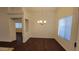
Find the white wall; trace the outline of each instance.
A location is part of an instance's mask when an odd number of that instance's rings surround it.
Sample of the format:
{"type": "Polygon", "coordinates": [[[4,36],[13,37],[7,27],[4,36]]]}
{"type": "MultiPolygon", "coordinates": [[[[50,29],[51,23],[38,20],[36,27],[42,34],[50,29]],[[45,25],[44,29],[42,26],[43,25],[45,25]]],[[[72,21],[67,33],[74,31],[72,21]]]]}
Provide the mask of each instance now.
{"type": "Polygon", "coordinates": [[[16,41],[16,30],[15,25],[15,21],[11,19],[10,15],[9,17],[9,26],[10,36],[10,40],[14,41],[15,39],[16,41]]]}
{"type": "Polygon", "coordinates": [[[9,41],[7,42],[11,41],[10,37],[9,24],[9,18],[7,14],[8,10],[7,8],[1,8],[0,6],[0,41],[9,41]]]}
{"type": "Polygon", "coordinates": [[[56,31],[55,26],[56,20],[55,22],[55,17],[54,13],[55,15],[55,10],[53,9],[52,11],[52,8],[26,8],[22,9],[24,10],[23,25],[24,25],[23,30],[23,39],[24,37],[23,42],[26,42],[30,37],[34,37],[37,38],[35,37],[40,38],[54,38],[55,36],[56,31]],[[46,24],[42,25],[38,24],[37,21],[38,20],[45,20],[48,22],[46,24]],[[28,21],[28,31],[27,31],[26,27],[27,29],[25,19],[29,20],[28,21]]]}
{"type": "Polygon", "coordinates": [[[44,15],[43,12],[38,13],[40,12],[33,14],[32,17],[33,26],[32,27],[32,37],[45,38],[50,38],[54,37],[55,33],[54,35],[55,30],[54,25],[55,27],[55,20],[53,20],[54,18],[52,14],[54,12],[46,12],[44,15]],[[40,20],[46,20],[48,22],[46,24],[42,25],[38,24],[37,21],[40,20]]]}
{"type": "Polygon", "coordinates": [[[77,46],[76,50],[79,51],[79,27],[78,25],[78,30],[77,41],[77,46]]]}
{"type": "MultiPolygon", "coordinates": [[[[65,16],[72,16],[73,18],[72,30],[71,35],[71,39],[72,40],[68,41],[60,37],[57,37],[56,39],[65,49],[69,51],[70,49],[71,51],[74,50],[74,42],[76,41],[77,37],[77,29],[78,19],[76,18],[77,14],[76,16],[76,10],[77,12],[76,8],[66,8],[62,7],[64,8],[58,8],[57,11],[57,17],[56,15],[57,20],[56,18],[57,22],[60,21],[58,20],[61,18],[65,16]]],[[[58,26],[57,26],[56,26],[57,28],[58,30],[58,26]]],[[[57,25],[59,24],[57,23],[57,25]]]]}
{"type": "MultiPolygon", "coordinates": [[[[16,40],[16,34],[15,25],[14,21],[10,18],[15,17],[13,14],[13,16],[9,14],[8,13],[8,7],[5,8],[4,6],[4,8],[0,7],[0,41],[4,41],[11,42],[15,40],[16,40]]],[[[17,16],[17,15],[16,14],[16,16],[17,16]]]]}
{"type": "MultiPolygon", "coordinates": [[[[26,19],[30,20],[29,21],[29,29],[31,37],[44,38],[54,38],[55,36],[56,29],[55,28],[56,21],[55,18],[55,14],[54,10],[51,9],[53,8],[46,8],[42,7],[44,8],[32,8],[35,10],[31,10],[27,12],[29,13],[26,13],[26,19]],[[38,20],[45,20],[48,22],[46,24],[42,25],[38,24],[37,21],[38,20]],[[27,14],[29,14],[28,17],[27,19],[27,14]]],[[[27,32],[26,31],[26,33],[27,33],[27,32]]]]}
{"type": "Polygon", "coordinates": [[[31,36],[30,27],[31,27],[29,22],[28,24],[28,30],[27,32],[26,22],[25,18],[26,19],[30,20],[29,19],[28,17],[30,16],[28,12],[23,8],[24,14],[22,19],[23,27],[23,43],[25,43],[31,36]]]}
{"type": "Polygon", "coordinates": [[[77,44],[76,51],[79,51],[79,8],[76,10],[78,10],[76,14],[78,15],[76,15],[78,19],[78,28],[77,37],[76,42],[77,44]]]}
{"type": "Polygon", "coordinates": [[[8,15],[4,14],[0,14],[0,41],[11,41],[10,37],[9,24],[9,20],[8,15]]]}

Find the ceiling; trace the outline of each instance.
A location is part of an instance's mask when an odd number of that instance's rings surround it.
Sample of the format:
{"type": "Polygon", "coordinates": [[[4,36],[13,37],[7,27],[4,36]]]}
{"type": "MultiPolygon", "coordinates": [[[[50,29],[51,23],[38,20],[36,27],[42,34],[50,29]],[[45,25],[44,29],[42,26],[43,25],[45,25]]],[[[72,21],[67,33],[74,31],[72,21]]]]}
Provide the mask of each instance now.
{"type": "Polygon", "coordinates": [[[9,7],[8,9],[8,13],[11,14],[23,14],[23,12],[22,7],[9,7]]]}
{"type": "Polygon", "coordinates": [[[29,12],[35,12],[46,11],[55,11],[56,9],[56,7],[25,7],[24,9],[29,12]]]}
{"type": "Polygon", "coordinates": [[[57,7],[0,7],[0,13],[3,12],[4,13],[5,12],[9,14],[23,14],[24,13],[23,9],[24,9],[26,13],[26,11],[29,12],[55,12],[56,8],[57,7]]]}

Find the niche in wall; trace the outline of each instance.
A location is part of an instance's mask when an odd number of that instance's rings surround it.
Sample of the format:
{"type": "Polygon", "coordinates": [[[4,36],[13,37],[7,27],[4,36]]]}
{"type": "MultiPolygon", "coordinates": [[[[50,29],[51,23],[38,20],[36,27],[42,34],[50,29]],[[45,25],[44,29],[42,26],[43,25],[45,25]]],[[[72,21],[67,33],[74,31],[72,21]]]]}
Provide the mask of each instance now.
{"type": "Polygon", "coordinates": [[[61,37],[66,40],[70,40],[71,39],[71,35],[72,23],[72,16],[66,16],[62,18],[61,18],[58,23],[58,36],[61,37]]]}

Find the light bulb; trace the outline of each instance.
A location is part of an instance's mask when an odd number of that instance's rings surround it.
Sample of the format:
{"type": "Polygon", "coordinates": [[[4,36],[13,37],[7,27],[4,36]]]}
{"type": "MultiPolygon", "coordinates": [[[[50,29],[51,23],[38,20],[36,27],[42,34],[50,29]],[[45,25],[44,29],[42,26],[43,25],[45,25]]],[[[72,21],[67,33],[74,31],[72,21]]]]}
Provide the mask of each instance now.
{"type": "Polygon", "coordinates": [[[40,22],[41,23],[43,23],[41,19],[40,22]]]}
{"type": "Polygon", "coordinates": [[[37,21],[37,23],[40,23],[40,21],[37,21]]]}
{"type": "Polygon", "coordinates": [[[44,23],[46,23],[46,20],[44,20],[44,23]]]}

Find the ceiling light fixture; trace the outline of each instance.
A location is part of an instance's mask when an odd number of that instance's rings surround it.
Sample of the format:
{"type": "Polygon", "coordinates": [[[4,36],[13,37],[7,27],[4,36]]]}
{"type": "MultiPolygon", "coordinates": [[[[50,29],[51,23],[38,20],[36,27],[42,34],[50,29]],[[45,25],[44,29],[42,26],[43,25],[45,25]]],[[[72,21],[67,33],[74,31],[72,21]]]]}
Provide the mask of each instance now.
{"type": "Polygon", "coordinates": [[[42,21],[44,20],[39,20],[36,22],[42,25],[46,23],[46,20],[42,21]]]}

